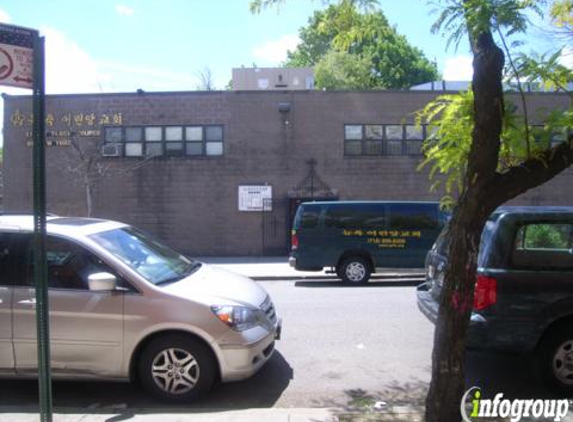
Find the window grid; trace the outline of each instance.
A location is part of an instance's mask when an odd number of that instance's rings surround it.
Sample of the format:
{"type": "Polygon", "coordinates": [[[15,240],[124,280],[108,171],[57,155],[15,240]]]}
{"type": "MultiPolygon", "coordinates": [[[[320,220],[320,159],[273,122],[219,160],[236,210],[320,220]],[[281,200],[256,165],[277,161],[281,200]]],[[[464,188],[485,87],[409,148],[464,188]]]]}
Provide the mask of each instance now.
{"type": "Polygon", "coordinates": [[[171,125],[165,126],[152,125],[146,126],[105,127],[103,133],[103,145],[117,145],[122,153],[116,155],[130,158],[145,157],[209,157],[222,156],[224,152],[224,129],[222,125],[171,125]]]}
{"type": "Polygon", "coordinates": [[[418,156],[422,155],[421,148],[423,142],[427,135],[426,125],[417,126],[413,124],[346,124],[344,127],[344,156],[418,156]]]}

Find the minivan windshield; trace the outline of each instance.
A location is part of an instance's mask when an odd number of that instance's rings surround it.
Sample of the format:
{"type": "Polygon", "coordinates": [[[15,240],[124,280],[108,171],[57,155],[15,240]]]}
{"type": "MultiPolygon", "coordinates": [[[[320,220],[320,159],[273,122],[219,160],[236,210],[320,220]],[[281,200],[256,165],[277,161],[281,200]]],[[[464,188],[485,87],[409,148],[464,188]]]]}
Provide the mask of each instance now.
{"type": "Polygon", "coordinates": [[[125,227],[90,235],[89,237],[105,249],[131,268],[148,281],[156,285],[166,284],[178,281],[190,275],[199,268],[201,264],[182,255],[162,244],[152,237],[132,227],[125,227]]]}

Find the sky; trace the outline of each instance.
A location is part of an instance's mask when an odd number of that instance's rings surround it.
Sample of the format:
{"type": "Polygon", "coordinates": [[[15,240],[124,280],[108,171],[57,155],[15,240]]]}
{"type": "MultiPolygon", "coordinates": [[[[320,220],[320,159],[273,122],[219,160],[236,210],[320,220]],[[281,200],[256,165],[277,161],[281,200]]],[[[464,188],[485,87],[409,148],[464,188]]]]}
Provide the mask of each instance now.
{"type": "MultiPolygon", "coordinates": [[[[130,92],[142,89],[148,92],[196,90],[200,84],[199,74],[209,69],[217,89],[224,89],[231,79],[232,67],[275,67],[285,60],[287,50],[297,48],[299,29],[307,24],[314,11],[324,8],[324,0],[288,0],[278,9],[270,8],[257,15],[251,15],[247,0],[0,0],[0,22],[36,29],[46,38],[46,90],[48,94],[130,92]]],[[[430,29],[437,16],[428,0],[379,0],[380,7],[392,25],[414,45],[421,49],[429,60],[435,61],[445,80],[471,80],[471,58],[467,45],[446,49],[445,37],[431,33],[430,29]]],[[[0,86],[0,93],[17,94],[29,94],[28,90],[0,86]]],[[[549,41],[546,46],[539,37],[535,37],[536,49],[550,48],[549,41]]],[[[0,116],[4,105],[0,104],[0,116]]]]}

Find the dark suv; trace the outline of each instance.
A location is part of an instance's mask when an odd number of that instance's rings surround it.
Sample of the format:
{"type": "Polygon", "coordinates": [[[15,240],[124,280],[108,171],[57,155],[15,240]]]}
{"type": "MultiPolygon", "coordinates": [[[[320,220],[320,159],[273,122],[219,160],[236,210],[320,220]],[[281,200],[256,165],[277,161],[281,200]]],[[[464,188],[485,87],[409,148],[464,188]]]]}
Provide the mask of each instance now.
{"type": "MultiPolygon", "coordinates": [[[[502,207],[495,211],[489,219],[482,234],[473,309],[468,336],[468,348],[535,353],[543,376],[553,388],[568,393],[573,392],[573,207],[502,207]]],[[[447,226],[428,254],[426,261],[426,282],[417,288],[418,307],[432,322],[436,321],[448,254],[447,226]]]]}

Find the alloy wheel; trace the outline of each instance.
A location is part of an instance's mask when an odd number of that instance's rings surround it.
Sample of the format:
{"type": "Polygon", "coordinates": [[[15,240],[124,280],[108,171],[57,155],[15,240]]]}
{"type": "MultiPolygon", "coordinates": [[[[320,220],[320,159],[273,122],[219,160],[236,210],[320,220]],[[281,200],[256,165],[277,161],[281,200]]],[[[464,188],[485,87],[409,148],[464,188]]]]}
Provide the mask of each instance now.
{"type": "Polygon", "coordinates": [[[177,348],[168,348],[157,354],[152,363],[151,371],[154,383],[164,392],[173,395],[185,394],[194,388],[199,379],[200,373],[200,369],[197,361],[193,355],[185,350],[177,348]]]}
{"type": "Polygon", "coordinates": [[[573,340],[568,340],[560,345],[557,349],[554,355],[552,364],[555,377],[562,383],[568,385],[573,385],[573,340]]]}

